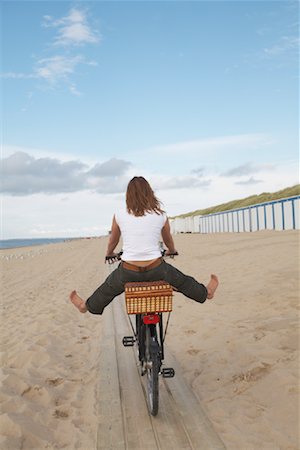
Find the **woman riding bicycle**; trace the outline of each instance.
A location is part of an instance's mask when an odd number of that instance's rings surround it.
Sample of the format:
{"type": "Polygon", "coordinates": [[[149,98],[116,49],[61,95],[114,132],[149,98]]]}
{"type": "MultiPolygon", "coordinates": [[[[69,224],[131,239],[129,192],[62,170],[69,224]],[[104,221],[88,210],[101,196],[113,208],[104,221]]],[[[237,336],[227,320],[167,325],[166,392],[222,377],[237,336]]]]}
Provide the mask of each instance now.
{"type": "Polygon", "coordinates": [[[89,312],[93,314],[102,314],[105,307],[117,296],[124,292],[124,285],[128,282],[151,281],[164,280],[187,297],[201,303],[207,299],[212,299],[218,286],[218,278],[212,273],[209,283],[205,286],[197,281],[192,277],[184,274],[173,266],[165,262],[161,255],[159,243],[161,236],[167,249],[166,255],[177,253],[171,233],[169,221],[165,212],[161,209],[161,205],[148,182],[142,177],[134,177],[128,184],[126,195],[126,208],[114,215],[110,237],[107,249],[107,256],[117,256],[114,251],[119,242],[121,235],[123,240],[123,247],[122,260],[118,267],[109,275],[101,286],[85,301],[73,290],[70,295],[70,299],[81,313],[89,312]]]}

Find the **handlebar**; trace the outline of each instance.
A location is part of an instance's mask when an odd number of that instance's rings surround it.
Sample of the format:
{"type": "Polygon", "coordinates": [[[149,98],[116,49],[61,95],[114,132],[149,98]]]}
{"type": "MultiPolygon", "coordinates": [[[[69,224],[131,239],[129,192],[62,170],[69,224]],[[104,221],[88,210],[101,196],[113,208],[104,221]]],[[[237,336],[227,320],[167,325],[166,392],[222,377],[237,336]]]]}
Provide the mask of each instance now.
{"type": "Polygon", "coordinates": [[[115,262],[119,260],[121,260],[121,256],[123,253],[123,251],[121,251],[118,253],[113,255],[109,255],[105,257],[105,263],[108,262],[109,264],[113,264],[115,262]]]}
{"type": "MultiPolygon", "coordinates": [[[[121,256],[123,253],[123,251],[119,251],[121,252],[115,254],[106,256],[105,259],[105,263],[107,262],[110,264],[112,264],[120,260],[121,260],[121,256]]],[[[164,257],[168,257],[172,259],[176,256],[178,256],[178,252],[171,253],[167,254],[167,249],[162,248],[161,251],[162,256],[164,257]]]]}
{"type": "Polygon", "coordinates": [[[179,255],[177,251],[173,253],[168,253],[167,255],[167,251],[166,249],[162,249],[162,256],[165,257],[169,257],[173,259],[174,257],[179,255]]]}

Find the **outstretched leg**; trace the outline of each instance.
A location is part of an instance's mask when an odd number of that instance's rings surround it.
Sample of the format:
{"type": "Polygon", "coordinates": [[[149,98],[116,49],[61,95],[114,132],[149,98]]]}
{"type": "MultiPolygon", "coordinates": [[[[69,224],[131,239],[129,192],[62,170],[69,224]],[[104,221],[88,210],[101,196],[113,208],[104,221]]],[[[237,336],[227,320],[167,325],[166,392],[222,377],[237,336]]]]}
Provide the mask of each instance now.
{"type": "Polygon", "coordinates": [[[211,278],[209,282],[206,287],[207,289],[207,297],[208,299],[212,299],[214,296],[214,295],[219,283],[217,276],[215,274],[211,274],[211,278]]]}
{"type": "Polygon", "coordinates": [[[218,286],[219,282],[217,276],[214,274],[212,274],[207,286],[200,283],[192,277],[183,273],[173,266],[165,262],[161,266],[162,274],[162,278],[168,282],[176,289],[187,297],[201,303],[205,302],[206,299],[212,299],[218,286]]]}
{"type": "Polygon", "coordinates": [[[72,291],[70,295],[70,299],[71,301],[78,310],[82,313],[86,313],[87,311],[87,309],[85,301],[80,297],[79,296],[75,290],[73,291],[72,291]]]}
{"type": "Polygon", "coordinates": [[[121,268],[120,266],[114,270],[89,298],[85,301],[78,295],[76,291],[72,291],[70,295],[70,300],[81,313],[84,313],[88,311],[93,314],[102,314],[105,307],[117,296],[124,292],[124,282],[122,279],[122,275],[121,268]]]}

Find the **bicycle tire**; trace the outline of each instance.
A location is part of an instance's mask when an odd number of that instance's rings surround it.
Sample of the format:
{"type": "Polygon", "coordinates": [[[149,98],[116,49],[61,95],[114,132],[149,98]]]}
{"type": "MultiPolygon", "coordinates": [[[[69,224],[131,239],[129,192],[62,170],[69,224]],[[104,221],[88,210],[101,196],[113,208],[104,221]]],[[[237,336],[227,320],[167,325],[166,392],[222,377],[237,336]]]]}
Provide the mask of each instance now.
{"type": "Polygon", "coordinates": [[[136,328],[135,335],[137,347],[136,349],[137,351],[137,356],[139,361],[140,373],[141,376],[145,375],[146,372],[144,368],[145,352],[145,326],[142,321],[142,318],[140,314],[136,314],[136,328]]]}
{"type": "Polygon", "coordinates": [[[154,325],[146,326],[146,333],[145,354],[146,364],[147,386],[147,395],[149,412],[154,416],[156,416],[158,412],[159,404],[159,371],[160,367],[159,360],[159,347],[156,332],[156,328],[154,328],[154,332],[152,336],[151,335],[150,327],[154,325]]]}

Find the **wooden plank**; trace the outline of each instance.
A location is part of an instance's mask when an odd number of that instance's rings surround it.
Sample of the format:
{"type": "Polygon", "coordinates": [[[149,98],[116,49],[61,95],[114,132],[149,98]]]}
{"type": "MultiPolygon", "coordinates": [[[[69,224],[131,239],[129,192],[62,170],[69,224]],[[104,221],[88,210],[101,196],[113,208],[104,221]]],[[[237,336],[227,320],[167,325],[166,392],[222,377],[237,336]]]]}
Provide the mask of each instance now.
{"type": "Polygon", "coordinates": [[[178,363],[171,353],[166,348],[165,356],[169,366],[173,367],[175,371],[175,376],[170,383],[169,380],[164,379],[165,386],[173,400],[174,406],[181,418],[183,426],[189,437],[193,449],[214,450],[224,450],[226,447],[214,429],[212,422],[210,421],[194,393],[192,391],[188,386],[182,375],[181,369],[178,363]]]}
{"type": "Polygon", "coordinates": [[[120,301],[124,301],[123,297],[118,297],[113,304],[113,311],[115,324],[116,346],[119,370],[119,377],[121,388],[121,396],[123,412],[124,427],[126,444],[126,448],[133,450],[141,450],[154,449],[158,448],[156,437],[153,431],[152,423],[146,405],[135,358],[132,348],[125,348],[122,343],[123,336],[133,334],[127,319],[122,312],[123,304],[121,306],[120,301]]]}
{"type": "Polygon", "coordinates": [[[100,345],[99,389],[98,390],[98,404],[99,420],[97,436],[97,450],[125,450],[125,444],[122,412],[120,394],[118,368],[117,364],[115,344],[111,305],[105,311],[102,317],[103,325],[102,337],[100,345]]]}

